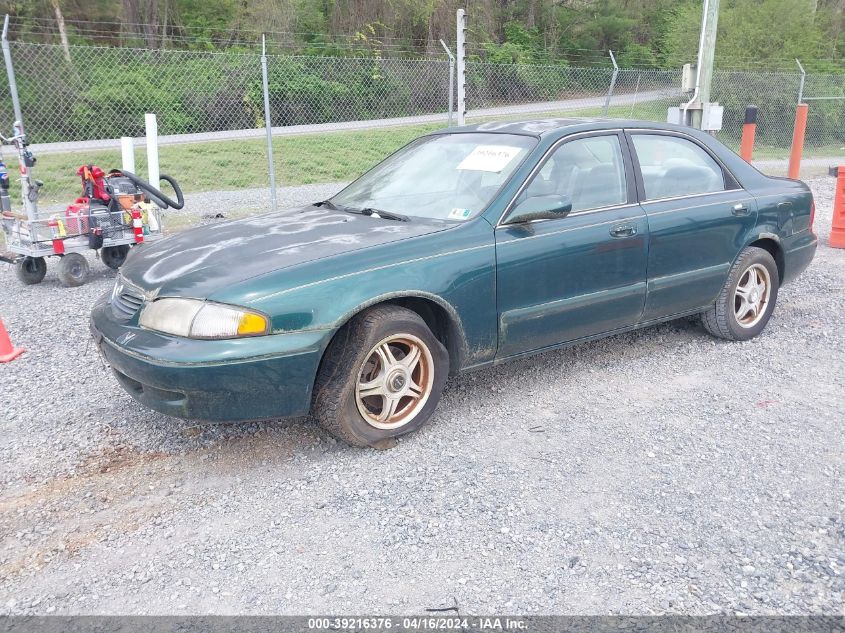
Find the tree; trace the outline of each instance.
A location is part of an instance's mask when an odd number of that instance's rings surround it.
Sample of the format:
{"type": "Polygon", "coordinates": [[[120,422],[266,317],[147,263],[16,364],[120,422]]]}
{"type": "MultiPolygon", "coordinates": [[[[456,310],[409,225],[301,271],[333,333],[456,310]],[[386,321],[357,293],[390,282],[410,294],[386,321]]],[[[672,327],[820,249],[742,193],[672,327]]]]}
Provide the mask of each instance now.
{"type": "MultiPolygon", "coordinates": [[[[816,58],[835,56],[834,44],[825,38],[814,0],[759,0],[753,3],[740,0],[723,0],[720,11],[716,50],[716,66],[744,66],[769,60],[790,61],[796,57],[809,64],[816,58]]],[[[687,2],[674,9],[664,44],[666,64],[676,67],[687,62],[695,62],[701,17],[701,2],[687,2]]]]}
{"type": "Polygon", "coordinates": [[[152,49],[158,48],[161,42],[159,18],[159,0],[122,0],[123,9],[127,19],[123,24],[129,33],[142,36],[146,47],[152,49]]]}

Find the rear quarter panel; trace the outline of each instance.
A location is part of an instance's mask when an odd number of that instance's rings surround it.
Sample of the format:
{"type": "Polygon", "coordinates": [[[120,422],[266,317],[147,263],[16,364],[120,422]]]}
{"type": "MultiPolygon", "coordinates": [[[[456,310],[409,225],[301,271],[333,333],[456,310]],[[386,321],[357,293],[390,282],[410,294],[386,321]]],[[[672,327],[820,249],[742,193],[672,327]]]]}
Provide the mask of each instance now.
{"type": "Polygon", "coordinates": [[[751,192],[758,201],[758,221],[753,233],[749,236],[748,243],[764,238],[772,239],[779,244],[783,257],[779,264],[783,269],[782,284],[792,280],[809,265],[814,255],[817,239],[810,226],[813,201],[812,192],[804,182],[783,178],[764,178],[751,192]]]}
{"type": "Polygon", "coordinates": [[[691,132],[708,143],[737,179],[744,189],[754,196],[758,204],[758,220],[753,230],[749,232],[745,244],[749,244],[761,238],[771,239],[778,244],[783,257],[779,263],[783,270],[782,284],[792,280],[804,270],[813,259],[818,241],[810,226],[813,197],[810,189],[804,182],[786,178],[766,176],[738,156],[725,146],[702,132],[691,132]]]}

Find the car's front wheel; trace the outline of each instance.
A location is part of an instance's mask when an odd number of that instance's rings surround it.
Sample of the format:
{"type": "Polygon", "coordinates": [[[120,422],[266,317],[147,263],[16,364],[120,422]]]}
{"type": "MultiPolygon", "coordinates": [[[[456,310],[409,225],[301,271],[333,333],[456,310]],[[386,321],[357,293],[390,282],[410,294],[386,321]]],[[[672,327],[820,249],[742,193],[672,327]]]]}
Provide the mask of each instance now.
{"type": "Polygon", "coordinates": [[[394,438],[417,430],[430,418],[437,405],[449,372],[449,356],[444,346],[433,334],[421,317],[412,311],[397,306],[387,305],[372,308],[357,316],[339,331],[327,349],[316,381],[313,414],[321,425],[333,435],[353,445],[381,447],[388,446],[394,438]]]}
{"type": "Polygon", "coordinates": [[[770,318],[775,306],[779,287],[779,274],[775,261],[770,253],[762,248],[748,247],[740,255],[732,267],[725,285],[713,306],[702,313],[702,321],[706,329],[715,336],[730,340],[741,341],[750,339],[756,336],[764,329],[770,318]]]}

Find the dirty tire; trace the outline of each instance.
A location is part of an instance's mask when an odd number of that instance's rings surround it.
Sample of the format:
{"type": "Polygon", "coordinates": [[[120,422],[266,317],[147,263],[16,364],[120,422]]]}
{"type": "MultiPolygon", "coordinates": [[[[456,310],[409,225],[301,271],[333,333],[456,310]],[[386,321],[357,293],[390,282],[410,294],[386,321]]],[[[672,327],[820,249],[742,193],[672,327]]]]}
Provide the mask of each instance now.
{"type": "Polygon", "coordinates": [[[18,261],[15,266],[16,277],[25,285],[32,285],[40,283],[44,278],[46,274],[47,266],[43,257],[33,257],[27,256],[18,261]]]}
{"type": "Polygon", "coordinates": [[[708,332],[717,337],[734,341],[744,341],[755,337],[765,328],[775,307],[779,286],[779,275],[776,263],[769,252],[761,248],[747,247],[741,253],[731,268],[726,282],[713,306],[701,314],[703,325],[708,332]],[[737,289],[740,282],[747,279],[748,272],[754,268],[762,279],[768,274],[769,294],[764,306],[760,311],[760,315],[751,326],[742,327],[737,315],[737,289]]]}
{"type": "MultiPolygon", "coordinates": [[[[337,333],[324,354],[314,389],[313,414],[320,425],[332,435],[352,445],[361,447],[388,448],[395,444],[395,437],[416,431],[430,418],[438,403],[449,372],[449,358],[447,350],[433,334],[421,317],[412,311],[396,306],[387,305],[372,308],[356,316],[337,333]],[[362,402],[372,402],[372,398],[359,400],[358,387],[363,384],[365,373],[385,341],[402,338],[418,343],[421,361],[425,358],[431,375],[424,382],[430,385],[425,394],[409,415],[409,420],[392,428],[378,428],[361,413],[362,402]]],[[[408,395],[406,408],[415,402],[408,395]]],[[[397,357],[401,354],[401,348],[394,348],[397,357]]],[[[383,399],[385,407],[389,400],[383,399]]],[[[384,379],[385,389],[388,381],[384,379]]]]}
{"type": "Polygon", "coordinates": [[[105,247],[101,249],[100,256],[103,263],[108,267],[112,269],[117,270],[125,261],[129,251],[129,245],[118,245],[120,246],[105,247]]]}
{"type": "Polygon", "coordinates": [[[63,256],[60,261],[58,275],[60,282],[67,287],[75,287],[83,285],[87,279],[89,271],[89,265],[87,260],[81,253],[70,253],[63,256]]]}

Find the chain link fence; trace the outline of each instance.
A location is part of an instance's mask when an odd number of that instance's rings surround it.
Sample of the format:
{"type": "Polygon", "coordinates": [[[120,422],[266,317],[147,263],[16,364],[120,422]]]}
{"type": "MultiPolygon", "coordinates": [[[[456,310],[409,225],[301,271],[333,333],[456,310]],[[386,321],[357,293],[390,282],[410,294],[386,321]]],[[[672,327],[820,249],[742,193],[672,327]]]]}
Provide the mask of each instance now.
{"type": "MultiPolygon", "coordinates": [[[[210,52],[73,46],[67,55],[61,46],[15,43],[11,47],[24,116],[33,143],[73,142],[143,135],[144,112],[157,112],[160,134],[167,136],[255,129],[264,127],[263,90],[259,55],[255,52],[210,52]]],[[[377,120],[447,112],[449,61],[435,59],[351,58],[269,55],[268,85],[271,115],[274,126],[295,126],[377,120]]],[[[11,101],[2,100],[0,115],[12,121],[11,101]]]]}
{"type": "MultiPolygon", "coordinates": [[[[665,122],[669,109],[689,100],[692,94],[681,92],[681,70],[619,69],[611,96],[607,98],[614,71],[609,68],[576,68],[563,66],[501,65],[480,63],[467,63],[467,102],[469,120],[533,116],[572,116],[626,118],[665,122]]],[[[801,72],[716,71],[713,76],[710,98],[724,106],[723,128],[715,135],[735,151],[739,148],[746,106],[758,106],[758,120],[755,148],[755,163],[761,170],[776,175],[785,175],[792,140],[795,111],[800,96],[810,104],[801,174],[807,176],[827,172],[827,166],[845,162],[845,75],[810,74],[806,76],[801,96],[801,72]]]]}
{"type": "MultiPolygon", "coordinates": [[[[219,52],[71,46],[68,53],[61,46],[15,42],[11,46],[24,120],[39,161],[38,176],[46,182],[43,192],[47,202],[66,203],[79,193],[75,170],[82,163],[95,163],[105,168],[120,167],[119,136],[143,137],[144,112],[158,114],[161,169],[181,181],[186,192],[254,191],[254,195],[239,195],[232,204],[245,213],[265,207],[269,184],[260,57],[259,49],[219,52]]],[[[281,185],[348,181],[415,136],[446,125],[449,106],[449,60],[433,58],[327,57],[268,55],[268,89],[277,181],[281,185]]],[[[466,64],[467,121],[562,116],[630,118],[665,122],[668,108],[685,102],[690,95],[682,93],[680,70],[620,69],[615,76],[611,67],[505,64],[471,61],[466,64]]],[[[755,162],[768,173],[785,175],[795,110],[802,84],[800,72],[717,71],[713,76],[712,99],[724,105],[724,126],[717,136],[735,150],[739,145],[745,107],[751,103],[759,108],[755,162]]],[[[805,176],[845,160],[845,75],[809,74],[803,84],[803,96],[810,104],[804,167],[805,176]]],[[[10,129],[13,117],[10,99],[0,99],[0,125],[10,129]]],[[[143,143],[137,138],[136,172],[145,174],[143,143]]]]}

